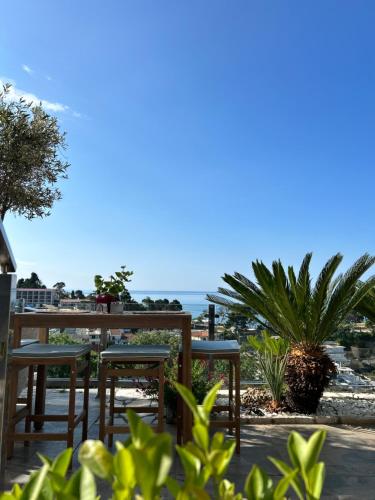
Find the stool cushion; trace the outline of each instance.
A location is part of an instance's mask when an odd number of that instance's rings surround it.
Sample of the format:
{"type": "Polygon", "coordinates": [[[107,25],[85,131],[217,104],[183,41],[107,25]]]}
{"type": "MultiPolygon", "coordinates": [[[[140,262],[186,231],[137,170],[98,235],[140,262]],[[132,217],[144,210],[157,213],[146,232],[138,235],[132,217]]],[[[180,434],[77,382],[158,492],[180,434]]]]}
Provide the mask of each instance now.
{"type": "Polygon", "coordinates": [[[28,345],[40,343],[38,339],[31,339],[23,338],[25,339],[21,339],[20,343],[20,347],[24,347],[28,345]]]}
{"type": "Polygon", "coordinates": [[[84,355],[91,351],[91,346],[87,344],[72,344],[64,345],[42,344],[37,344],[33,343],[21,348],[13,349],[11,356],[15,358],[76,358],[84,355]]]}
{"type": "Polygon", "coordinates": [[[158,359],[162,358],[167,359],[170,355],[170,347],[167,345],[127,345],[129,344],[121,345],[119,344],[110,346],[100,354],[103,359],[114,359],[118,360],[120,359],[126,361],[126,360],[135,358],[140,359],[145,359],[152,358],[158,359]]]}
{"type": "Polygon", "coordinates": [[[240,352],[240,347],[239,343],[235,340],[213,341],[208,341],[192,340],[192,353],[200,353],[209,355],[212,354],[235,354],[240,352]]]}

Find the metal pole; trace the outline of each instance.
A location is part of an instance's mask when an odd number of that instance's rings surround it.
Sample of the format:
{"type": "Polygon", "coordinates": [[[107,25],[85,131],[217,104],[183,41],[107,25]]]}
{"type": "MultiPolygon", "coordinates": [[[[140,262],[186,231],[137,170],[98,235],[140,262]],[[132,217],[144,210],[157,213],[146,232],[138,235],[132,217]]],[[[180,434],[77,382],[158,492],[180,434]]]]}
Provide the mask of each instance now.
{"type": "Polygon", "coordinates": [[[6,274],[1,274],[0,277],[0,433],[1,453],[0,476],[0,487],[4,488],[4,471],[6,459],[6,446],[7,410],[7,373],[8,355],[9,318],[11,305],[11,293],[12,285],[14,285],[14,275],[6,274]]]}
{"type": "MultiPolygon", "coordinates": [[[[211,341],[215,340],[215,305],[213,304],[209,304],[208,309],[208,340],[211,341]]],[[[209,377],[211,377],[211,375],[214,370],[214,362],[210,357],[208,365],[209,377]]]]}
{"type": "Polygon", "coordinates": [[[6,436],[8,412],[7,407],[8,400],[7,383],[8,351],[9,325],[10,313],[12,309],[14,310],[16,295],[16,275],[6,273],[14,273],[16,269],[16,263],[11,248],[1,221],[0,222],[0,266],[1,270],[0,281],[0,451],[0,489],[4,490],[4,473],[6,458],[6,436]]]}
{"type": "Polygon", "coordinates": [[[209,304],[208,309],[208,337],[209,341],[215,340],[215,305],[213,304],[209,304]]]}

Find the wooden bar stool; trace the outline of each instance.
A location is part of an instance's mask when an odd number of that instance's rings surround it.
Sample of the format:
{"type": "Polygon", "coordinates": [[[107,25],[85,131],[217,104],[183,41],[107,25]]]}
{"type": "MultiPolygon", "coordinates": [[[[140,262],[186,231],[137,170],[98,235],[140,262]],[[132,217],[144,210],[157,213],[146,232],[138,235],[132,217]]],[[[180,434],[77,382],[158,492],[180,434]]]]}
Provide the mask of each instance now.
{"type": "Polygon", "coordinates": [[[82,440],[87,440],[90,363],[90,355],[91,347],[87,345],[57,345],[32,343],[20,348],[13,349],[10,355],[9,375],[9,397],[8,439],[7,452],[9,458],[13,455],[14,441],[24,441],[26,445],[31,441],[45,440],[50,441],[67,441],[67,447],[73,447],[74,430],[81,421],[82,423],[82,440]],[[55,365],[70,365],[70,384],[68,414],[37,414],[32,411],[34,367],[43,366],[52,366],[55,365]],[[17,412],[17,397],[18,375],[21,370],[28,367],[28,374],[27,395],[24,409],[17,412]],[[46,422],[67,422],[67,432],[31,432],[31,422],[46,422]],[[75,412],[75,406],[77,375],[83,371],[84,386],[83,409],[77,416],[75,412]],[[25,432],[16,432],[16,424],[25,417],[25,432]]]}
{"type": "MultiPolygon", "coordinates": [[[[240,454],[240,352],[240,345],[236,340],[218,341],[196,341],[192,341],[192,359],[201,359],[210,361],[217,360],[226,360],[229,364],[229,373],[228,388],[229,396],[227,405],[215,405],[212,411],[228,411],[228,420],[210,420],[211,427],[222,427],[227,428],[231,433],[235,428],[236,448],[236,453],[240,454]]],[[[180,408],[181,406],[181,397],[178,401],[179,406],[177,424],[177,443],[181,443],[182,420],[180,408]]],[[[178,364],[179,368],[178,378],[181,380],[181,353],[180,351],[178,364]]]]}
{"type": "Polygon", "coordinates": [[[114,425],[114,419],[117,414],[125,414],[126,410],[130,408],[138,413],[154,413],[158,415],[158,421],[155,427],[158,432],[162,432],[164,427],[164,364],[170,355],[170,347],[166,345],[112,345],[101,353],[100,405],[100,415],[99,438],[104,442],[105,436],[108,435],[108,445],[112,447],[113,441],[113,434],[118,433],[129,433],[129,426],[123,425],[114,425]],[[157,378],[159,383],[158,407],[144,406],[115,406],[115,381],[120,377],[140,377],[138,376],[157,378]],[[107,378],[110,378],[110,388],[109,417],[106,421],[106,396],[107,378]]]}
{"type": "MultiPolygon", "coordinates": [[[[16,423],[23,419],[26,415],[30,413],[29,409],[28,398],[19,396],[25,386],[24,387],[25,380],[19,377],[17,387],[17,392],[16,409],[18,404],[22,407],[19,409],[17,409],[16,413],[13,417],[16,423]]],[[[21,339],[20,343],[21,347],[25,347],[28,345],[40,343],[38,339],[21,339]]],[[[24,368],[27,370],[26,379],[29,384],[31,374],[32,369],[33,371],[33,367],[28,368],[30,369],[24,368]]],[[[11,350],[8,354],[11,355],[11,350]]],[[[21,370],[17,373],[19,374],[21,370]]],[[[8,384],[9,387],[9,381],[8,384]]]]}

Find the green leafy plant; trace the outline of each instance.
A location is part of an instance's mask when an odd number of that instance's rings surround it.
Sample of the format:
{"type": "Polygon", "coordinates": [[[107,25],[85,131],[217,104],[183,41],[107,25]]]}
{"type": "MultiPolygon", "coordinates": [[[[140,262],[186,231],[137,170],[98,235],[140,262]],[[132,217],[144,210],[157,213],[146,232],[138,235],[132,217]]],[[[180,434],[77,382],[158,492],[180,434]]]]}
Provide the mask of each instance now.
{"type": "MultiPolygon", "coordinates": [[[[49,336],[49,343],[55,345],[78,344],[82,344],[82,342],[76,339],[70,334],[62,332],[63,333],[51,333],[49,336]]],[[[57,365],[53,366],[49,366],[47,372],[48,376],[54,378],[69,378],[71,370],[69,365],[57,365]]]]}
{"type": "Polygon", "coordinates": [[[179,500],[208,500],[212,498],[220,500],[285,500],[289,491],[293,490],[299,499],[318,500],[322,494],[325,472],[324,463],[318,461],[325,438],[325,431],[317,431],[307,441],[295,431],[291,433],[288,440],[288,452],[290,464],[276,458],[269,458],[283,477],[276,483],[259,466],[253,466],[246,480],[243,493],[236,490],[236,485],[225,478],[226,473],[235,449],[235,442],[225,440],[223,433],[215,433],[211,439],[209,434],[210,414],[221,384],[216,384],[206,396],[202,405],[198,405],[192,393],[182,385],[176,384],[177,389],[192,412],[194,419],[193,440],[185,445],[176,447],[184,473],[183,481],[179,481],[171,477],[172,457],[172,437],[166,433],[157,434],[130,409],[127,414],[132,436],[124,443],[116,442],[116,452],[113,456],[100,441],[88,440],[81,445],[78,456],[81,467],[68,478],[68,470],[72,455],[72,449],[65,450],[54,460],[41,456],[43,467],[34,473],[23,488],[16,484],[11,491],[0,494],[0,500],[35,500],[39,499],[58,500],[97,500],[96,478],[107,481],[112,487],[112,500],[157,500],[161,498],[163,488],[167,488],[171,496],[179,500]]]}
{"type": "MultiPolygon", "coordinates": [[[[50,333],[49,338],[49,343],[55,345],[83,344],[84,342],[73,337],[70,333],[60,332],[58,333],[50,333]]],[[[57,365],[55,366],[49,366],[47,371],[48,377],[55,378],[70,378],[70,365],[57,365]]],[[[90,362],[90,377],[97,377],[98,353],[94,351],[91,351],[90,362]]]]}
{"type": "Polygon", "coordinates": [[[343,274],[334,276],[343,258],[341,254],[334,255],[325,265],[313,286],[310,274],[310,265],[312,254],[307,253],[297,274],[291,265],[285,270],[280,261],[274,261],[270,270],[262,261],[252,262],[252,268],[257,282],[253,282],[240,273],[225,274],[223,279],[231,288],[219,288],[218,292],[224,296],[208,295],[208,300],[227,307],[233,311],[245,315],[273,333],[289,341],[291,345],[286,368],[286,378],[290,403],[299,411],[310,413],[316,412],[319,401],[330,378],[336,371],[333,363],[325,352],[322,345],[339,327],[351,311],[360,304],[375,285],[375,275],[364,281],[359,281],[375,262],[375,257],[364,254],[343,274]]]}
{"type": "Polygon", "coordinates": [[[94,280],[97,295],[108,295],[118,299],[120,295],[126,290],[126,283],[131,281],[130,277],[134,274],[132,271],[125,271],[126,266],[121,266],[121,271],[115,272],[114,275],[111,275],[108,280],[104,280],[101,275],[95,275],[94,280]]]}
{"type": "Polygon", "coordinates": [[[260,338],[252,336],[248,336],[248,341],[251,347],[256,351],[259,364],[262,373],[268,385],[272,395],[273,400],[271,404],[271,409],[276,410],[280,408],[285,384],[285,372],[287,360],[287,355],[289,348],[289,343],[286,339],[272,337],[267,331],[263,331],[260,338]]]}

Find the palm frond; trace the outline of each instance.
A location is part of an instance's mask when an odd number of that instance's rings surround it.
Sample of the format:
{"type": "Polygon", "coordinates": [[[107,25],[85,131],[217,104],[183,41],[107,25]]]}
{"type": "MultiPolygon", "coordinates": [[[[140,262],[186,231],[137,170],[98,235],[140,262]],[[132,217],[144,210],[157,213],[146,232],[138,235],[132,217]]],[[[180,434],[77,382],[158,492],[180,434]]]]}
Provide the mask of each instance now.
{"type": "Polygon", "coordinates": [[[337,280],[332,280],[338,267],[342,261],[343,257],[340,253],[338,253],[331,257],[324,266],[317,279],[312,293],[311,316],[311,324],[310,326],[312,330],[317,331],[319,327],[319,323],[323,315],[324,310],[328,306],[329,298],[333,290],[341,278],[340,274],[337,280]]]}
{"type": "Polygon", "coordinates": [[[375,287],[374,289],[369,290],[356,305],[354,308],[354,310],[366,317],[371,322],[375,323],[375,287]]]}
{"type": "Polygon", "coordinates": [[[337,283],[329,298],[329,302],[323,314],[319,327],[319,333],[318,337],[323,340],[329,336],[347,316],[351,312],[353,305],[351,300],[356,291],[359,280],[370,268],[375,262],[375,258],[368,254],[364,254],[345,272],[337,283]]]}
{"type": "Polygon", "coordinates": [[[313,287],[311,283],[310,268],[312,253],[307,253],[303,260],[297,276],[292,266],[288,267],[286,273],[281,261],[274,261],[270,270],[262,261],[253,261],[252,266],[256,283],[239,273],[225,274],[223,280],[230,288],[218,288],[221,296],[209,295],[208,300],[228,308],[233,311],[243,313],[292,343],[313,346],[318,346],[333,333],[340,323],[353,308],[366,311],[365,315],[370,319],[375,318],[375,278],[370,278],[362,284],[359,280],[375,262],[375,257],[366,254],[361,257],[349,268],[345,274],[336,276],[336,272],[343,258],[339,253],[329,259],[320,273],[313,287]]]}

